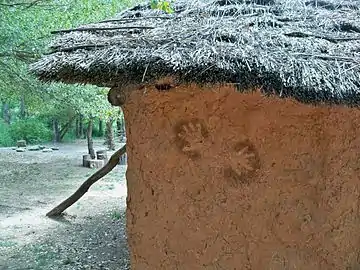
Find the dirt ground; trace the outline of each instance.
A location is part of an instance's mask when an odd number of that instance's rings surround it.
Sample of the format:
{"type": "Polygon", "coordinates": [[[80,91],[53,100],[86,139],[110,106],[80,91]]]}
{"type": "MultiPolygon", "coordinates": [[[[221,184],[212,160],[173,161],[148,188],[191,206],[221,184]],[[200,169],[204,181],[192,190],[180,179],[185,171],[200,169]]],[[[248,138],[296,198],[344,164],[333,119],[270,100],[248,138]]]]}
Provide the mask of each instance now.
{"type": "MultiPolygon", "coordinates": [[[[56,220],[47,218],[44,214],[78,188],[77,187],[96,170],[81,167],[82,156],[87,150],[85,141],[79,141],[75,143],[58,145],[59,150],[47,154],[40,151],[19,153],[9,148],[0,148],[0,270],[19,270],[32,269],[36,270],[95,269],[122,270],[129,269],[129,256],[126,235],[125,221],[126,187],[125,174],[126,166],[118,166],[104,178],[95,184],[83,198],[67,210],[64,217],[56,220]]],[[[96,141],[95,150],[105,149],[101,141],[96,141]]]]}

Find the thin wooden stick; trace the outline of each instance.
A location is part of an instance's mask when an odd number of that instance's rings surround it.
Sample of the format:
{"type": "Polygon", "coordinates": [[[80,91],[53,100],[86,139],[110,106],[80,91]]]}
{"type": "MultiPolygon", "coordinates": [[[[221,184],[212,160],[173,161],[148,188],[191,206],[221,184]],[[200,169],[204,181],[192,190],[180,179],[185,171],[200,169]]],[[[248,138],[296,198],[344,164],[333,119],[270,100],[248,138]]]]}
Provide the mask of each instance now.
{"type": "Polygon", "coordinates": [[[117,22],[122,22],[122,21],[126,22],[131,21],[137,21],[149,19],[172,19],[171,17],[159,16],[144,16],[146,17],[142,17],[126,18],[112,19],[100,21],[99,23],[117,22]]]}
{"type": "Polygon", "coordinates": [[[66,33],[74,32],[78,31],[82,32],[87,31],[99,31],[114,30],[118,30],[137,29],[154,29],[154,27],[144,26],[122,26],[120,27],[95,27],[79,28],[69,29],[57,30],[51,31],[51,34],[66,33]]]}
{"type": "Polygon", "coordinates": [[[49,55],[53,53],[60,52],[71,52],[80,49],[84,49],[99,48],[108,47],[116,45],[117,44],[87,44],[89,45],[84,44],[86,45],[80,45],[64,48],[55,49],[50,52],[45,54],[49,55]]]}
{"type": "Polygon", "coordinates": [[[285,36],[302,38],[311,37],[327,40],[327,41],[335,43],[340,42],[358,40],[360,40],[360,37],[335,37],[318,35],[309,33],[297,32],[292,32],[290,33],[286,33],[284,34],[285,36]]]}
{"type": "Polygon", "coordinates": [[[121,156],[126,153],[126,145],[115,152],[110,158],[107,164],[88,178],[72,195],[62,202],[57,206],[47,213],[46,216],[51,217],[58,216],[69,207],[79,200],[88,190],[92,185],[110,172],[119,162],[121,156]]]}

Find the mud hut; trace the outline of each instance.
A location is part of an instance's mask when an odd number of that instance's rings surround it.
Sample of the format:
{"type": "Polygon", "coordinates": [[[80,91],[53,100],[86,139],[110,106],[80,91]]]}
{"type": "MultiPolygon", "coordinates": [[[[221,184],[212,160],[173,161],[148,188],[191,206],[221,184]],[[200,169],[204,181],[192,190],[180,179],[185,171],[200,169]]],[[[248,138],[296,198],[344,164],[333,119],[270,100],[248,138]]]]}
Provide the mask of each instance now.
{"type": "Polygon", "coordinates": [[[57,31],[49,53],[32,66],[32,71],[42,80],[96,85],[109,87],[109,102],[124,109],[127,130],[128,169],[127,226],[132,268],[137,270],[172,269],[196,270],[201,269],[359,269],[360,265],[360,176],[360,32],[359,1],[240,0],[189,1],[177,0],[173,4],[174,13],[167,14],[143,4],[127,10],[112,19],[72,29],[57,31]]]}

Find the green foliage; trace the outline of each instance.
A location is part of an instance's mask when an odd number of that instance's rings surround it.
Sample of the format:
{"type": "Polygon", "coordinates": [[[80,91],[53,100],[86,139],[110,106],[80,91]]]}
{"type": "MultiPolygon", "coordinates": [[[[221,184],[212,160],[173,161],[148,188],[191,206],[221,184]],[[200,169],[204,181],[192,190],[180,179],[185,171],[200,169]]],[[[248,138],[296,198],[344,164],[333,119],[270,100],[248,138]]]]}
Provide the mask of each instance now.
{"type": "Polygon", "coordinates": [[[10,131],[9,125],[3,122],[5,121],[1,120],[0,121],[0,146],[8,147],[13,145],[14,141],[11,136],[10,131]]]}
{"type": "Polygon", "coordinates": [[[52,133],[50,129],[43,123],[37,119],[28,119],[24,120],[20,120],[10,125],[10,133],[13,140],[15,141],[23,139],[27,141],[27,143],[32,144],[39,143],[47,141],[50,141],[52,137],[52,133]]]}
{"type": "Polygon", "coordinates": [[[10,125],[6,124],[3,120],[0,120],[0,146],[5,147],[14,146],[17,140],[25,139],[29,144],[33,144],[48,141],[52,139],[52,133],[50,129],[38,118],[34,118],[36,119],[32,119],[20,120],[15,122],[10,125]]]}
{"type": "Polygon", "coordinates": [[[169,1],[159,0],[150,0],[150,5],[152,9],[158,9],[170,14],[174,12],[174,11],[171,6],[171,3],[169,1]]]}
{"type": "Polygon", "coordinates": [[[99,130],[99,128],[98,121],[94,121],[92,132],[93,137],[102,137],[104,136],[104,132],[99,130]]]}
{"type": "Polygon", "coordinates": [[[9,240],[0,240],[0,248],[7,247],[14,247],[18,244],[16,242],[9,240]]]}
{"type": "MultiPolygon", "coordinates": [[[[3,0],[0,6],[0,99],[12,104],[12,120],[18,120],[20,98],[24,97],[26,104],[26,111],[28,116],[37,117],[43,117],[45,123],[54,118],[58,119],[61,123],[65,123],[75,115],[80,114],[84,116],[84,121],[90,118],[102,118],[105,122],[108,117],[118,117],[120,111],[108,103],[106,95],[107,89],[88,86],[65,85],[56,83],[50,84],[43,84],[28,73],[28,64],[36,60],[47,51],[48,45],[53,37],[50,31],[60,29],[78,27],[83,24],[95,22],[112,16],[129,6],[135,4],[138,0],[59,0],[17,1],[3,0]]],[[[38,136],[37,132],[34,136],[27,133],[31,138],[38,136]]],[[[5,132],[0,135],[5,141],[5,132]]],[[[16,125],[23,125],[22,122],[16,125]]],[[[71,133],[67,138],[71,138],[71,133]]],[[[8,144],[0,142],[2,145],[8,144]]]]}
{"type": "Polygon", "coordinates": [[[121,218],[121,213],[118,211],[115,210],[111,212],[111,218],[114,220],[120,220],[121,218]]]}
{"type": "Polygon", "coordinates": [[[70,131],[66,133],[62,141],[63,142],[72,142],[76,140],[76,135],[74,131],[75,130],[70,130],[70,131]]]}

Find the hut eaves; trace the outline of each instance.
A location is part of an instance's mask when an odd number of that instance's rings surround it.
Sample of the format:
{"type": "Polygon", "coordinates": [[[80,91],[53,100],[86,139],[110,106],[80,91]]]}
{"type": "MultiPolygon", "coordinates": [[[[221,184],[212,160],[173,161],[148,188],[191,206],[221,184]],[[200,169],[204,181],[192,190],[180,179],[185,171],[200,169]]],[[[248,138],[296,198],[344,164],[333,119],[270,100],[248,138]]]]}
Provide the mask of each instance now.
{"type": "Polygon", "coordinates": [[[43,81],[55,81],[69,83],[86,83],[110,87],[128,84],[150,84],[159,79],[170,76],[176,79],[177,83],[193,83],[206,84],[229,83],[235,84],[240,91],[259,88],[265,93],[274,94],[283,97],[292,97],[302,102],[342,104],[353,106],[360,104],[360,1],[316,0],[219,0],[207,1],[203,0],[191,1],[178,0],[173,3],[175,12],[170,15],[150,8],[149,4],[138,5],[123,12],[115,18],[74,29],[55,31],[56,37],[50,45],[50,52],[31,66],[31,71],[43,81]]]}

